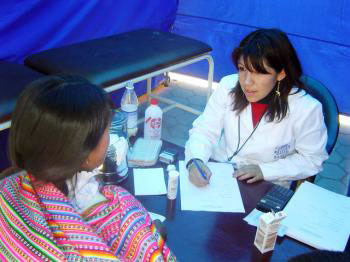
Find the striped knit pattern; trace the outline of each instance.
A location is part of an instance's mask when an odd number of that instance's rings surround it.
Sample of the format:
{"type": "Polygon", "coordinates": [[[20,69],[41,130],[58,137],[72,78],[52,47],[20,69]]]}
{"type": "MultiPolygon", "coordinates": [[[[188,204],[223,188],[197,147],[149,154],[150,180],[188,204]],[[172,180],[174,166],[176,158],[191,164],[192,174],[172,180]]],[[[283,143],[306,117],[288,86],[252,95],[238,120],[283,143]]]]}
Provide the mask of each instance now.
{"type": "Polygon", "coordinates": [[[122,188],[115,186],[104,187],[103,193],[108,200],[91,208],[88,214],[79,215],[70,204],[68,199],[52,184],[48,184],[32,187],[32,176],[23,173],[3,179],[0,184],[0,261],[7,261],[172,261],[176,260],[154,227],[147,212],[135,198],[122,188]]]}

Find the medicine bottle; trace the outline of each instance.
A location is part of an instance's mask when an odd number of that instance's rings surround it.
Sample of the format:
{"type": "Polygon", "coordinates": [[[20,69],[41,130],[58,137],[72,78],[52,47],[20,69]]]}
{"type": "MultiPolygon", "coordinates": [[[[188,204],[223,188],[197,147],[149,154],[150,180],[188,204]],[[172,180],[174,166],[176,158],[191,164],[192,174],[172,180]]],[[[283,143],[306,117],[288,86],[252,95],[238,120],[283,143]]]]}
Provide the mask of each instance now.
{"type": "Polygon", "coordinates": [[[174,165],[169,165],[167,171],[168,169],[168,191],[167,195],[168,199],[172,200],[176,199],[177,193],[178,184],[179,178],[179,172],[176,170],[174,165]]]}
{"type": "Polygon", "coordinates": [[[160,140],[161,138],[162,122],[162,117],[163,113],[161,108],[158,105],[158,100],[156,99],[151,99],[151,103],[149,107],[147,108],[145,112],[144,133],[144,138],[147,139],[156,139],[160,140]]]}

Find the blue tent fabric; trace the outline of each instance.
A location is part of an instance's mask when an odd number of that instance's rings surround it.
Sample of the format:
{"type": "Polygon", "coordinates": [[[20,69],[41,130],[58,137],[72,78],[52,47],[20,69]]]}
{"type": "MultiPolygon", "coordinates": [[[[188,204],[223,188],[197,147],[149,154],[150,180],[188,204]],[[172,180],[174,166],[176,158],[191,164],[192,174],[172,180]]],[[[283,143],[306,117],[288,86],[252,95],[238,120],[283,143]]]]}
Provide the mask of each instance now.
{"type": "MultiPolygon", "coordinates": [[[[312,76],[328,87],[334,95],[342,113],[350,114],[350,99],[347,99],[347,76],[350,71],[350,1],[341,0],[306,1],[298,0],[294,1],[256,0],[245,1],[225,0],[206,1],[198,0],[137,0],[133,1],[111,0],[44,1],[38,0],[12,1],[6,0],[0,3],[0,41],[2,45],[0,51],[0,60],[16,62],[21,63],[27,55],[51,48],[141,28],[152,28],[167,31],[171,28],[173,32],[204,41],[213,47],[213,55],[215,63],[214,77],[217,82],[222,76],[236,71],[230,60],[230,54],[232,50],[246,34],[257,28],[268,27],[280,28],[287,33],[294,45],[302,62],[305,74],[312,76]]],[[[183,69],[180,72],[206,78],[208,66],[203,62],[183,69]]]]}
{"type": "Polygon", "coordinates": [[[150,28],[168,31],[173,23],[178,3],[178,0],[138,0],[134,1],[112,0],[106,0],[102,1],[96,0],[54,1],[29,0],[23,1],[10,1],[6,0],[1,2],[0,7],[0,40],[1,44],[0,55],[0,60],[16,62],[22,62],[27,55],[51,48],[128,31],[141,28],[150,28]]]}
{"type": "MultiPolygon", "coordinates": [[[[350,17],[350,2],[345,0],[301,1],[303,0],[291,1],[260,0],[242,1],[223,0],[209,1],[194,0],[188,1],[180,0],[177,14],[173,28],[173,32],[198,39],[212,45],[215,64],[214,78],[217,82],[225,75],[230,74],[236,71],[230,59],[230,55],[233,49],[246,34],[258,28],[278,28],[286,32],[295,47],[301,61],[305,74],[314,77],[328,87],[335,97],[341,113],[350,114],[350,100],[347,93],[347,77],[350,72],[350,17]]],[[[208,66],[204,63],[182,69],[181,72],[204,78],[207,74],[208,66]]]]}
{"type": "MultiPolygon", "coordinates": [[[[22,63],[26,56],[30,54],[56,47],[125,32],[142,28],[150,28],[165,31],[169,31],[174,21],[178,4],[178,0],[136,0],[132,1],[114,0],[102,0],[48,1],[35,0],[17,1],[6,1],[0,2],[0,41],[1,45],[0,54],[0,61],[9,61],[18,63],[22,63]]],[[[142,82],[134,86],[138,95],[145,93],[146,83],[142,82]]],[[[112,95],[117,106],[119,106],[123,90],[112,95]]]]}

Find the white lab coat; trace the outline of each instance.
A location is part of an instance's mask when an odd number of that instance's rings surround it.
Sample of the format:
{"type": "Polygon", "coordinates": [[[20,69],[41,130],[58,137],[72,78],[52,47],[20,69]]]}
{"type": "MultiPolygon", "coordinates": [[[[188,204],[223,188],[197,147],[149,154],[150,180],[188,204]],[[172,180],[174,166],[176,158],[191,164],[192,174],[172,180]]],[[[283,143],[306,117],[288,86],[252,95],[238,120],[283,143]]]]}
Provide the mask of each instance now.
{"type": "MultiPolygon", "coordinates": [[[[269,122],[263,117],[252,136],[241,150],[231,161],[240,166],[247,164],[258,164],[262,171],[264,179],[288,187],[291,181],[305,178],[316,174],[322,170],[322,163],[329,157],[325,149],[327,139],[327,131],[320,102],[303,91],[295,94],[296,89],[293,88],[288,98],[289,108],[287,115],[281,122],[269,122]]],[[[207,104],[204,111],[193,123],[193,127],[189,132],[189,138],[185,147],[185,158],[186,163],[193,158],[198,158],[205,162],[211,158],[218,161],[225,162],[236,150],[238,143],[238,115],[232,109],[233,100],[229,92],[236,85],[239,75],[235,74],[224,77],[220,82],[220,86],[214,91],[207,104]]],[[[240,114],[240,147],[254,130],[250,103],[240,114]]]]}

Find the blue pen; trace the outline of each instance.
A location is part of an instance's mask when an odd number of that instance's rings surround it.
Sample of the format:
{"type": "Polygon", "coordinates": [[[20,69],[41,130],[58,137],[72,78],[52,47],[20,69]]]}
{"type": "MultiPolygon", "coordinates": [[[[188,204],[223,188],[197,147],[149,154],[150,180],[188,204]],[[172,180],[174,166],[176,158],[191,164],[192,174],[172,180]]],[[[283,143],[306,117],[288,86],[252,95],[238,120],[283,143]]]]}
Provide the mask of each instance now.
{"type": "Polygon", "coordinates": [[[201,176],[206,180],[208,180],[208,178],[205,173],[204,173],[202,169],[197,162],[196,158],[195,160],[194,158],[193,162],[195,165],[201,176]]]}

